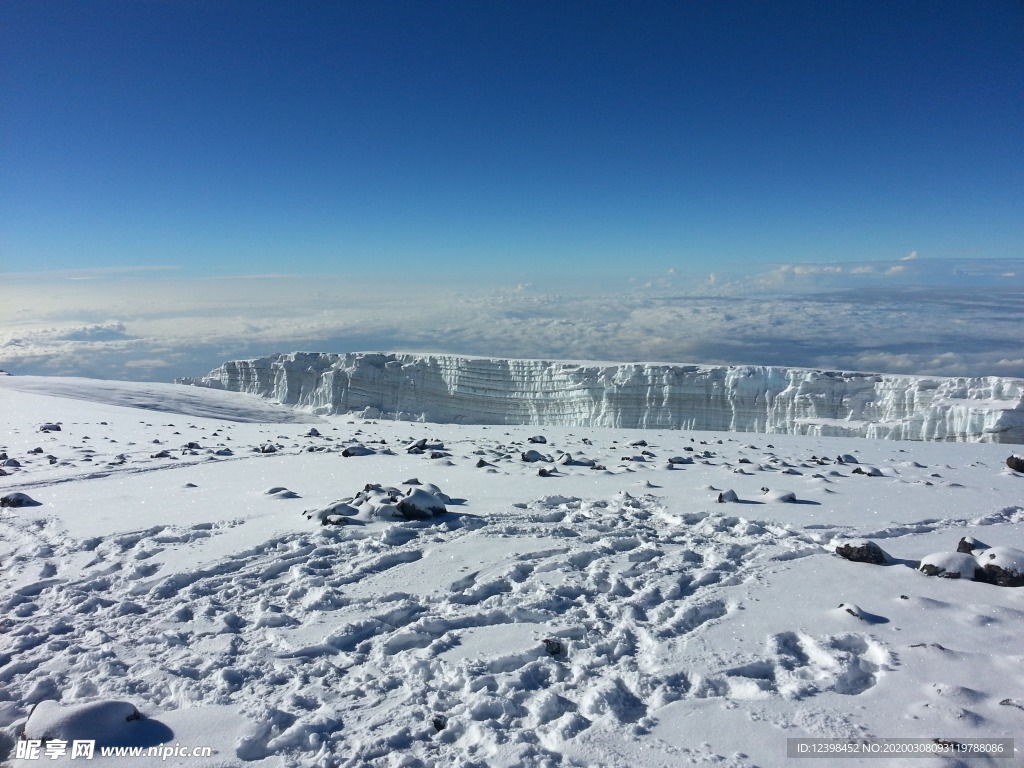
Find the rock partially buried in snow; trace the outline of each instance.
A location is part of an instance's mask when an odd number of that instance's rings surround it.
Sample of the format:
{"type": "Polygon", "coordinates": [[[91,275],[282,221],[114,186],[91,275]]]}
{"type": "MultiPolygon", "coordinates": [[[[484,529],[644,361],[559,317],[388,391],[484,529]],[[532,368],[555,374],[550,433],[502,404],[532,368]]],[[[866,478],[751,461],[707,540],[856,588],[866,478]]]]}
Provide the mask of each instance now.
{"type": "Polygon", "coordinates": [[[451,503],[451,499],[447,494],[443,493],[439,487],[432,483],[421,483],[422,489],[432,495],[443,504],[451,503]]]}
{"type": "Polygon", "coordinates": [[[38,506],[41,504],[26,494],[21,492],[11,492],[0,497],[0,507],[13,507],[11,508],[34,506],[38,506]]]}
{"type": "Polygon", "coordinates": [[[1012,455],[1006,459],[1006,465],[1013,471],[1024,473],[1024,458],[1014,455],[1012,455]]]}
{"type": "Polygon", "coordinates": [[[865,540],[854,540],[836,547],[835,552],[839,556],[851,561],[880,565],[890,562],[890,557],[883,549],[873,542],[865,540]]]}
{"type": "Polygon", "coordinates": [[[978,566],[977,561],[971,554],[958,553],[936,553],[928,555],[921,560],[917,570],[929,576],[937,576],[942,578],[974,580],[978,566]]]}
{"type": "Polygon", "coordinates": [[[862,609],[855,604],[849,603],[843,603],[839,605],[837,610],[840,610],[859,619],[863,619],[864,615],[862,609]]]}
{"type": "Polygon", "coordinates": [[[562,653],[564,649],[561,641],[556,638],[547,638],[542,641],[546,652],[552,656],[556,656],[562,653]]]}
{"type": "Polygon", "coordinates": [[[353,445],[346,448],[342,451],[342,456],[347,458],[350,457],[356,457],[376,454],[375,450],[364,445],[359,444],[357,445],[353,445]]]}
{"type": "Polygon", "coordinates": [[[400,515],[407,519],[426,519],[447,513],[446,505],[436,495],[422,488],[415,488],[409,492],[407,496],[398,501],[397,508],[400,515]]]}
{"type": "Polygon", "coordinates": [[[264,494],[281,499],[288,499],[299,498],[299,494],[286,488],[286,487],[275,486],[265,491],[264,494]]]}
{"type": "Polygon", "coordinates": [[[358,510],[353,507],[346,502],[337,502],[321,509],[317,510],[311,510],[304,513],[307,519],[318,520],[322,526],[333,525],[344,525],[349,523],[351,518],[358,514],[358,510]]]}
{"type": "Polygon", "coordinates": [[[1024,587],[1024,551],[1006,547],[992,547],[976,555],[975,559],[980,569],[976,576],[976,580],[1000,586],[1011,587],[1024,587]]]}
{"type": "Polygon", "coordinates": [[[852,474],[861,475],[871,477],[883,477],[884,475],[880,469],[876,467],[863,466],[858,466],[852,470],[852,474]]]}

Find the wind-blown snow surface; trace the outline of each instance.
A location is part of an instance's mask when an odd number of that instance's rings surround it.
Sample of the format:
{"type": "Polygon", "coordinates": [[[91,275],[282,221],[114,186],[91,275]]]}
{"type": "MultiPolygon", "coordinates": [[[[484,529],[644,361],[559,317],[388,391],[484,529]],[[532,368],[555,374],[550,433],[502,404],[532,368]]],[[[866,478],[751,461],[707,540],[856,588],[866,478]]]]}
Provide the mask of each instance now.
{"type": "MultiPolygon", "coordinates": [[[[147,729],[103,723],[105,743],[213,746],[215,757],[149,761],[182,766],[786,766],[787,737],[1019,738],[1024,730],[1024,589],[924,576],[912,566],[932,553],[953,552],[964,535],[994,547],[1024,548],[1024,477],[1005,468],[1005,446],[610,428],[470,426],[322,418],[311,424],[296,411],[241,395],[169,385],[140,394],[138,384],[0,377],[0,417],[6,461],[0,494],[21,492],[39,504],[0,509],[0,760],[25,767],[40,762],[14,759],[14,741],[35,703],[128,702],[149,719],[147,729]],[[426,520],[401,520],[353,498],[368,484],[444,492],[448,512],[426,520]],[[882,566],[848,562],[831,550],[857,537],[880,543],[892,562],[882,566]],[[335,508],[350,524],[325,527],[305,516],[347,499],[335,508]]],[[[915,766],[1008,765],[1014,762],[925,758],[915,766]]],[[[73,722],[80,711],[47,704],[43,722],[73,722]]],[[[843,765],[905,764],[882,759],[852,760],[843,765]]],[[[97,754],[93,765],[121,764],[97,754]]]]}
{"type": "Polygon", "coordinates": [[[1024,443],[1024,380],[1001,378],[940,378],[807,370],[765,366],[707,366],[630,363],[608,364],[379,353],[294,353],[226,363],[203,378],[178,381],[264,396],[321,413],[336,414],[353,412],[438,422],[687,429],[927,440],[955,440],[1024,443]]]}

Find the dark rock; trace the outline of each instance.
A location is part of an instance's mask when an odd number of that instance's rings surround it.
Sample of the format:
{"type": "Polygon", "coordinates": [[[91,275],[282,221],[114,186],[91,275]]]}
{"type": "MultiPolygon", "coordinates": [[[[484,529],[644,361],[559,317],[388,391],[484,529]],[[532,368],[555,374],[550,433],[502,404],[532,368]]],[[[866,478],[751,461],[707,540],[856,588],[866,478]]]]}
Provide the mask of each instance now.
{"type": "Polygon", "coordinates": [[[521,453],[521,460],[525,462],[530,463],[549,460],[547,457],[535,450],[530,450],[521,453]]]}
{"type": "Polygon", "coordinates": [[[1024,458],[1013,455],[1007,458],[1006,463],[1009,468],[1014,471],[1024,473],[1024,458]]]}
{"type": "Polygon", "coordinates": [[[443,715],[434,715],[431,722],[436,731],[440,731],[444,729],[447,725],[447,718],[443,715]]]}
{"type": "Polygon", "coordinates": [[[39,431],[44,432],[57,432],[62,431],[60,425],[55,423],[47,423],[40,426],[39,431]]]}
{"type": "Polygon", "coordinates": [[[13,507],[11,508],[34,506],[39,506],[41,502],[38,502],[26,494],[19,492],[11,492],[0,497],[0,507],[13,507]]]}
{"type": "Polygon", "coordinates": [[[551,655],[555,656],[561,654],[563,651],[563,647],[561,641],[556,638],[546,638],[543,642],[545,651],[551,655]]]}
{"type": "Polygon", "coordinates": [[[541,435],[536,435],[528,438],[528,442],[532,444],[546,444],[547,442],[546,438],[541,435]]]}
{"type": "Polygon", "coordinates": [[[976,580],[999,586],[1008,587],[1024,587],[1024,573],[999,567],[991,564],[985,564],[976,575],[976,580]]]}
{"type": "Polygon", "coordinates": [[[170,454],[168,450],[163,450],[151,455],[150,454],[150,458],[155,459],[166,458],[170,458],[170,454]]]}
{"type": "Polygon", "coordinates": [[[258,447],[258,452],[262,454],[271,454],[277,452],[277,448],[272,444],[267,443],[258,447]]]}
{"type": "Polygon", "coordinates": [[[869,541],[861,541],[838,546],[835,551],[837,555],[853,562],[860,562],[881,565],[886,564],[891,559],[876,543],[869,541]]]}
{"type": "Polygon", "coordinates": [[[989,549],[988,545],[981,542],[971,537],[964,537],[959,541],[956,552],[961,553],[972,554],[977,550],[989,549]]]}

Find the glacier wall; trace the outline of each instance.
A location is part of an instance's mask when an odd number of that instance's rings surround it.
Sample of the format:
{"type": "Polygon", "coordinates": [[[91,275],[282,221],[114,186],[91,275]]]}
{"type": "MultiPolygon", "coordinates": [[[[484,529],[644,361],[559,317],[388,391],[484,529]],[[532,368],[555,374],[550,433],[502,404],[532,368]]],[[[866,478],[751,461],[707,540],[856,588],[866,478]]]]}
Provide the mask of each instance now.
{"type": "Polygon", "coordinates": [[[447,423],[564,425],[630,428],[668,428],[901,439],[1024,443],[1024,380],[994,377],[950,378],[825,371],[766,366],[719,366],[494,359],[458,356],[370,353],[294,353],[228,362],[200,379],[177,379],[182,383],[254,394],[323,414],[355,413],[372,418],[384,417],[447,423]]]}

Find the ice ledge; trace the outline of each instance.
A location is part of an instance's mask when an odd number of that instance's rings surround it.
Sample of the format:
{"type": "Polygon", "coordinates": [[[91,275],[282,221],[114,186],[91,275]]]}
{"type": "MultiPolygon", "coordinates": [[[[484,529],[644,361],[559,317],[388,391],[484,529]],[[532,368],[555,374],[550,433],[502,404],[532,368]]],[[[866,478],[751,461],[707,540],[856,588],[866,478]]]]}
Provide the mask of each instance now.
{"type": "Polygon", "coordinates": [[[961,378],[910,376],[758,366],[729,366],[500,359],[461,356],[382,353],[295,353],[227,362],[204,377],[177,379],[181,383],[255,394],[323,414],[357,413],[366,416],[450,423],[517,424],[711,430],[924,440],[1024,443],[1024,380],[995,377],[961,378]]]}

